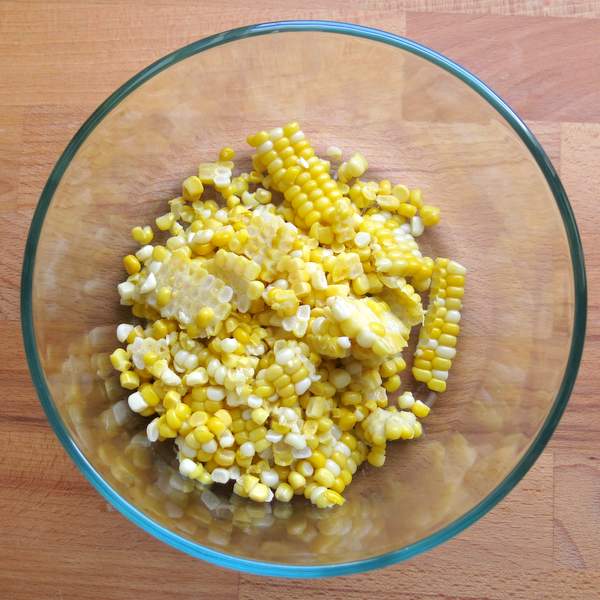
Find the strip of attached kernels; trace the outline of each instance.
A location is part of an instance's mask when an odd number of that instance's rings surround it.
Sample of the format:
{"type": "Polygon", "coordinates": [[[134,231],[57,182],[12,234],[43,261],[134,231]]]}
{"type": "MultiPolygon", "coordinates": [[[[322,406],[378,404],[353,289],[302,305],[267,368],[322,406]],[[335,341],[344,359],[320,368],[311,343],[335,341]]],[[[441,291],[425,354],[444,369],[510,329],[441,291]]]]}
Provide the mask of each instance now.
{"type": "Polygon", "coordinates": [[[265,287],[263,282],[258,279],[261,269],[260,265],[254,261],[223,249],[219,249],[212,260],[212,264],[207,267],[209,271],[229,286],[233,291],[232,304],[239,312],[244,313],[248,312],[252,301],[261,297],[265,287]]]}
{"type": "Polygon", "coordinates": [[[258,263],[261,267],[261,277],[266,281],[272,281],[276,272],[276,266],[283,256],[287,256],[292,249],[298,234],[296,227],[290,223],[286,223],[279,215],[273,213],[265,207],[258,207],[252,214],[247,227],[247,240],[240,250],[244,255],[258,263]]]}
{"type": "Polygon", "coordinates": [[[346,298],[331,298],[332,316],[339,325],[343,333],[363,348],[371,349],[377,356],[384,356],[400,352],[406,345],[407,327],[393,315],[386,304],[373,298],[366,299],[346,298]]]}
{"type": "Polygon", "coordinates": [[[268,133],[264,131],[249,137],[248,142],[256,148],[258,161],[271,175],[273,188],[281,192],[294,211],[296,225],[318,239],[323,243],[334,238],[341,242],[351,239],[356,231],[353,217],[360,218],[349,200],[343,197],[336,183],[329,174],[329,164],[315,156],[314,150],[297,123],[291,123],[282,128],[278,128],[268,133]]]}
{"type": "Polygon", "coordinates": [[[428,308],[425,317],[425,321],[420,333],[412,373],[416,380],[426,383],[429,389],[438,392],[445,391],[447,378],[456,350],[457,337],[460,329],[458,323],[460,322],[466,270],[460,263],[443,258],[438,258],[435,262],[432,277],[432,283],[428,308]]]}
{"type": "Polygon", "coordinates": [[[182,248],[171,252],[162,247],[160,251],[150,246],[144,246],[137,253],[144,264],[144,268],[141,272],[129,277],[127,281],[118,286],[122,304],[131,304],[138,303],[157,310],[162,317],[177,320],[183,329],[198,327],[200,335],[215,335],[219,325],[230,313],[232,308],[230,302],[234,291],[221,280],[209,274],[202,259],[192,259],[182,248]]]}

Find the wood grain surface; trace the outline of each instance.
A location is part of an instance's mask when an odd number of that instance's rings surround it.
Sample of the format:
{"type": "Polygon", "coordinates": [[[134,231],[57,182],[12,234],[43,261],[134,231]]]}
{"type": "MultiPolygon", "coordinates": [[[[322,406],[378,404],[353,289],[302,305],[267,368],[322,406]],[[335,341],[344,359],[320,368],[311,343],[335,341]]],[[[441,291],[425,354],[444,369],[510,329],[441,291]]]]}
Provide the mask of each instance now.
{"type": "Polygon", "coordinates": [[[168,597],[229,599],[284,598],[432,598],[473,599],[600,598],[600,405],[597,390],[600,380],[600,244],[597,201],[600,188],[600,4],[597,0],[551,1],[389,0],[341,1],[292,3],[271,0],[211,2],[193,0],[16,2],[4,0],[0,3],[0,307],[0,378],[3,392],[0,413],[0,597],[8,599],[155,599],[168,597]],[[447,544],[408,562],[368,574],[315,581],[264,579],[225,571],[176,552],[147,535],[107,506],[70,461],[45,420],[29,377],[20,334],[19,315],[20,266],[30,218],[51,167],[77,128],[96,106],[119,85],[157,57],[204,36],[246,23],[293,18],[336,19],[380,27],[425,43],[461,62],[493,87],[532,125],[559,169],[577,218],[585,249],[590,291],[587,345],[572,400],[550,445],[518,487],[486,517],[447,544]]]}

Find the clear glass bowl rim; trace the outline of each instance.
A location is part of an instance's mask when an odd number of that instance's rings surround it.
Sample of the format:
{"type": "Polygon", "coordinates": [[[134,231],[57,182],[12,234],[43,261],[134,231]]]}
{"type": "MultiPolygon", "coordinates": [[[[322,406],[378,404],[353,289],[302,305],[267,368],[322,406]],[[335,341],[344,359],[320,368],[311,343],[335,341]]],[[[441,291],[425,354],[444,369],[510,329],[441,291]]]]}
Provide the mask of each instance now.
{"type": "Polygon", "coordinates": [[[440,544],[456,535],[490,511],[524,476],[544,449],[564,412],[577,375],[584,344],[587,308],[587,289],[582,245],[572,209],[557,173],[538,141],[509,105],[473,74],[434,50],[403,37],[380,30],[342,22],[314,20],[294,20],[258,24],[237,28],[199,40],[169,54],[145,68],[120,87],[95,110],[70,141],[48,178],[33,216],[25,249],[21,281],[21,324],[28,365],[40,401],[50,423],[65,449],[82,473],[103,497],[132,522],[157,538],[181,551],[219,566],[259,575],[302,578],[353,574],[382,567],[411,558],[440,544]],[[186,539],[159,525],[118,494],[91,465],[70,436],[52,400],[43,372],[36,343],[33,319],[32,288],[37,247],[45,216],[60,180],[81,145],[103,118],[134,90],[163,70],[190,56],[220,45],[251,37],[275,33],[301,31],[343,34],[390,45],[414,54],[429,61],[460,79],[486,100],[504,119],[522,140],[537,163],[553,194],[565,228],[570,250],[574,290],[574,323],[569,355],[562,381],[553,404],[540,431],[522,458],[501,483],[475,507],[439,531],[411,545],[377,556],[358,561],[312,566],[284,564],[250,560],[223,553],[186,539]]]}

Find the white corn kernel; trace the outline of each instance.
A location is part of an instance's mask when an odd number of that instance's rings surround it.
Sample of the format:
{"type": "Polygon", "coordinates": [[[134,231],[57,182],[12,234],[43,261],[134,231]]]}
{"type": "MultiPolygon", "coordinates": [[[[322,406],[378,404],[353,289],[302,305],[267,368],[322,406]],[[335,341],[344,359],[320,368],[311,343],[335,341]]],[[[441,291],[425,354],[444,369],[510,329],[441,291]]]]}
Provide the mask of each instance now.
{"type": "Polygon", "coordinates": [[[226,394],[225,390],[221,387],[209,386],[207,389],[206,394],[207,398],[212,401],[220,401],[225,398],[226,394]]]}
{"type": "Polygon", "coordinates": [[[119,295],[122,300],[130,300],[133,296],[135,292],[135,285],[128,281],[120,283],[117,287],[119,295]]]}
{"type": "Polygon", "coordinates": [[[306,440],[301,434],[295,433],[287,433],[285,436],[284,441],[289,445],[299,450],[306,447],[306,440]]]}
{"type": "Polygon", "coordinates": [[[133,392],[128,398],[128,404],[132,411],[139,413],[145,410],[148,406],[140,392],[133,392]]]}
{"type": "Polygon", "coordinates": [[[129,335],[134,328],[131,324],[123,323],[118,325],[116,333],[117,339],[122,343],[126,341],[129,335]]]}
{"type": "Polygon", "coordinates": [[[218,467],[214,469],[211,474],[211,478],[214,482],[224,484],[228,482],[230,478],[230,474],[228,469],[218,467]]]}
{"type": "Polygon", "coordinates": [[[159,429],[158,425],[159,419],[155,418],[147,425],[146,429],[146,433],[147,437],[150,442],[156,442],[159,438],[159,429]]]}
{"type": "Polygon", "coordinates": [[[236,351],[239,346],[239,344],[235,338],[224,338],[221,342],[221,351],[227,353],[232,353],[236,351]]]}
{"type": "Polygon", "coordinates": [[[179,473],[185,477],[188,477],[195,471],[197,467],[196,463],[189,458],[185,458],[180,462],[179,467],[179,473]]]}
{"type": "Polygon", "coordinates": [[[307,377],[303,379],[296,383],[294,387],[295,393],[299,396],[307,392],[310,387],[312,383],[311,379],[307,377]]]}
{"type": "Polygon", "coordinates": [[[246,457],[250,457],[254,456],[255,452],[255,448],[253,443],[248,441],[249,442],[245,442],[240,446],[239,451],[241,455],[246,457]]]}
{"type": "Polygon", "coordinates": [[[461,314],[459,311],[455,310],[448,310],[445,316],[445,318],[446,322],[451,323],[459,323],[461,318],[461,314]]]}
{"type": "Polygon", "coordinates": [[[167,367],[162,371],[160,378],[163,383],[168,386],[177,386],[181,384],[181,379],[174,371],[167,367]]]}
{"type": "Polygon", "coordinates": [[[360,232],[355,236],[354,241],[355,245],[359,248],[363,248],[365,247],[370,243],[371,239],[371,235],[367,232],[360,232]]]}
{"type": "Polygon", "coordinates": [[[146,245],[142,247],[135,253],[136,259],[137,257],[140,262],[143,262],[147,260],[152,256],[153,252],[154,249],[152,245],[146,245]]]}
{"type": "Polygon", "coordinates": [[[199,368],[186,375],[185,381],[187,386],[193,386],[202,385],[208,382],[208,376],[204,368],[199,368]]]}
{"type": "Polygon", "coordinates": [[[211,440],[205,443],[201,446],[202,451],[208,453],[206,454],[211,454],[215,453],[218,447],[218,446],[217,442],[213,439],[211,439],[211,440]]]}

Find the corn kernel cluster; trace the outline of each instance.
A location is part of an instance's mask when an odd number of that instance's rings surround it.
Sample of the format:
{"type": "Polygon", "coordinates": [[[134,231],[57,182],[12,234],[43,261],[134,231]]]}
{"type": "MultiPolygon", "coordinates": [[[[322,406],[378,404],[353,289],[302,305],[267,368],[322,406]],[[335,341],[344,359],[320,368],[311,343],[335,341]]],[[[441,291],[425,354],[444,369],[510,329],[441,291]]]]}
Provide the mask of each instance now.
{"type": "Polygon", "coordinates": [[[400,372],[407,367],[402,355],[413,327],[422,324],[413,370],[414,377],[436,392],[444,392],[458,333],[465,269],[452,260],[422,256],[415,238],[439,221],[439,208],[423,204],[420,191],[386,181],[361,181],[368,164],[358,152],[342,163],[339,148],[331,147],[327,155],[339,163],[334,177],[330,161],[319,158],[296,122],[249,136],[248,142],[255,150],[252,172],[234,175],[233,149],[222,148],[217,162],[200,164],[198,174],[183,181],[181,196],[169,201],[170,211],[156,219],[156,228],[164,234],[164,244],[155,244],[152,226],[134,227],[131,235],[141,247],[122,261],[128,276],[118,287],[121,303],[130,307],[139,324],[122,323],[116,330],[122,345],[110,355],[132,411],[150,419],[146,436],[151,442],[174,439],[180,474],[202,485],[233,482],[234,493],[258,502],[287,501],[301,494],[320,508],[344,503],[343,493],[362,462],[383,466],[387,441],[419,438],[429,407],[401,388],[400,372]],[[428,308],[424,311],[419,293],[431,289],[428,308]],[[399,391],[397,402],[389,403],[389,395],[399,391]]]}

